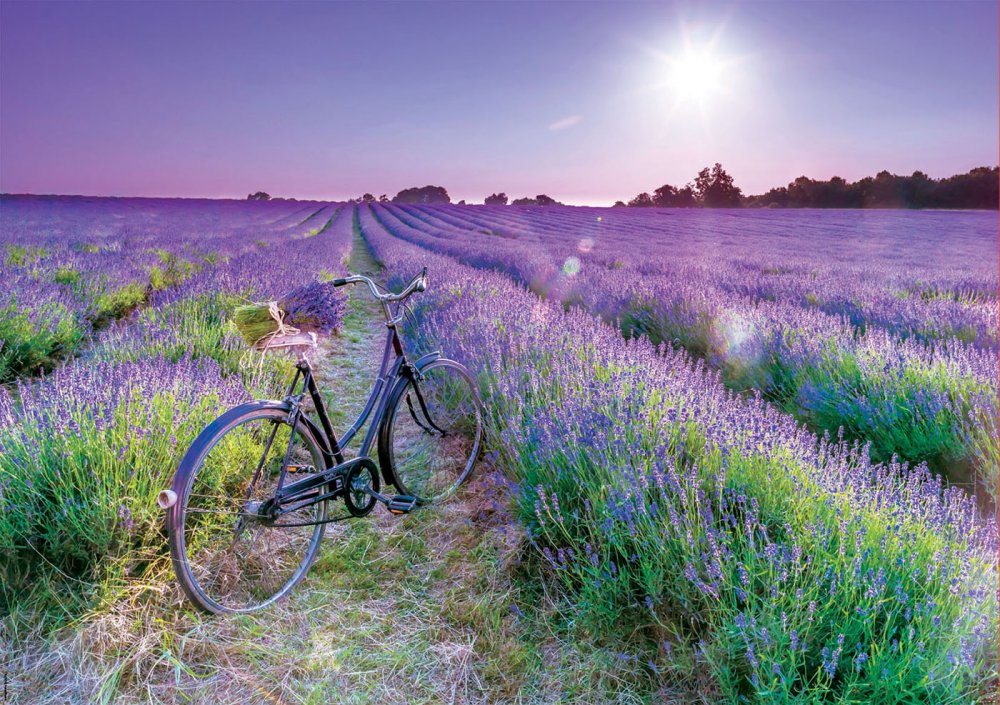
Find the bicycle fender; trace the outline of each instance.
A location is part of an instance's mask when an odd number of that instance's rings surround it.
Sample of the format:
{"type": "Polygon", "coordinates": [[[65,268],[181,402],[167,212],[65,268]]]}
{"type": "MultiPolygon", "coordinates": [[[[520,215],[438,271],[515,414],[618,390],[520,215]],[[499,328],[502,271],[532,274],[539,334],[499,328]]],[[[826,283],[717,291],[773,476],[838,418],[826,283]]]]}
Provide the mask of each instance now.
{"type": "MultiPolygon", "coordinates": [[[[411,365],[419,372],[431,363],[443,358],[443,353],[440,351],[434,351],[421,356],[411,365]]],[[[406,384],[407,380],[406,376],[398,376],[386,395],[387,406],[402,387],[406,384]]],[[[386,420],[384,417],[380,423],[380,427],[385,425],[386,420]]]]}
{"type": "MultiPolygon", "coordinates": [[[[385,484],[395,485],[395,479],[389,469],[385,457],[385,449],[387,445],[387,438],[389,419],[386,415],[380,421],[376,436],[379,464],[385,468],[382,473],[385,484]]],[[[395,404],[404,387],[410,380],[406,377],[400,376],[395,382],[386,395],[386,410],[395,404]]],[[[419,372],[431,364],[439,360],[448,360],[441,351],[434,351],[424,355],[412,364],[419,372]]]]}
{"type": "Polygon", "coordinates": [[[413,363],[418,370],[430,363],[442,357],[442,351],[433,351],[422,356],[413,363]]]}

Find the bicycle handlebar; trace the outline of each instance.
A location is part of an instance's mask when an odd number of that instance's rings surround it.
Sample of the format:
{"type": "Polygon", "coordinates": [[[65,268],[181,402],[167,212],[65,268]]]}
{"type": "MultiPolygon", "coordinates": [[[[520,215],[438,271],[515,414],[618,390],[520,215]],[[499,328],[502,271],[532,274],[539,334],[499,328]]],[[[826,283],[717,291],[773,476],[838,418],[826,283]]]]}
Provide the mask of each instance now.
{"type": "Polygon", "coordinates": [[[426,290],[428,284],[427,269],[425,266],[422,271],[414,277],[404,290],[397,294],[391,292],[381,293],[377,284],[369,278],[363,275],[351,275],[345,278],[338,278],[332,282],[336,288],[347,284],[362,283],[367,284],[372,294],[377,300],[385,302],[395,302],[403,300],[415,292],[421,292],[426,290]]]}

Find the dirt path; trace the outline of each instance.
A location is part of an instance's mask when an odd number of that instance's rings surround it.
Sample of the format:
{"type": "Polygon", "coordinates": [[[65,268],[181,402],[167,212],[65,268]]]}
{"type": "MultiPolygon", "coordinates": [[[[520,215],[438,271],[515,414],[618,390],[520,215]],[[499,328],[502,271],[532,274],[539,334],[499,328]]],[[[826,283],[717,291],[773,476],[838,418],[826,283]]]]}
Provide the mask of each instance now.
{"type": "MultiPolygon", "coordinates": [[[[509,545],[505,522],[489,521],[493,512],[483,504],[492,496],[490,470],[481,466],[473,480],[445,505],[426,508],[399,518],[378,507],[368,518],[339,525],[327,532],[323,549],[294,601],[318,618],[310,624],[310,647],[304,657],[310,671],[323,676],[312,687],[303,682],[291,686],[309,700],[322,693],[317,702],[365,702],[433,703],[496,702],[497,691],[517,691],[517,685],[503,682],[512,671],[507,660],[516,658],[517,646],[500,637],[517,618],[510,606],[511,587],[497,584],[496,562],[480,560],[490,554],[497,556],[509,545]]],[[[362,409],[380,360],[386,333],[380,308],[364,287],[353,287],[342,335],[333,339],[316,365],[322,388],[329,390],[334,427],[345,428],[362,409]]],[[[381,268],[357,236],[348,269],[380,279],[381,268]]]]}

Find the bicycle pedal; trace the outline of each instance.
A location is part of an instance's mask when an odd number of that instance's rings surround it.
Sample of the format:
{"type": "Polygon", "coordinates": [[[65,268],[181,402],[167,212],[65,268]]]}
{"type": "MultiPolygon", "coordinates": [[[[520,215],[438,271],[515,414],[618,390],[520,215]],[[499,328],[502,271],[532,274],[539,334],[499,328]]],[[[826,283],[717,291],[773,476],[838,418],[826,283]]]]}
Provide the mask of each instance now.
{"type": "Polygon", "coordinates": [[[414,497],[403,495],[398,495],[389,499],[386,505],[389,511],[394,514],[400,515],[410,513],[416,506],[418,501],[414,497]]]}

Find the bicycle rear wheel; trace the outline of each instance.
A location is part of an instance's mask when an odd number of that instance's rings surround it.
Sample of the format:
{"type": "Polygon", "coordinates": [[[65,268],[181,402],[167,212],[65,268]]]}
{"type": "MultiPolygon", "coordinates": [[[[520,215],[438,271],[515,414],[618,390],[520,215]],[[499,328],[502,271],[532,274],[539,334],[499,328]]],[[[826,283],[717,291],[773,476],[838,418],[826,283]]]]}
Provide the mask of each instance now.
{"type": "Polygon", "coordinates": [[[453,494],[472,472],[482,446],[483,432],[483,408],[471,376],[464,366],[448,359],[438,359],[422,368],[417,379],[407,378],[397,387],[389,401],[388,410],[379,442],[380,463],[394,478],[393,482],[401,493],[416,498],[420,505],[440,501],[453,494]]]}
{"type": "Polygon", "coordinates": [[[266,502],[273,497],[287,455],[290,472],[286,473],[286,485],[325,468],[320,446],[305,423],[291,429],[285,408],[247,405],[248,410],[234,409],[205,429],[182,460],[174,486],[178,498],[167,516],[172,561],[179,582],[190,600],[205,611],[216,613],[248,612],[264,608],[287,594],[303,578],[319,548],[325,525],[288,526],[308,522],[321,522],[326,518],[327,502],[317,503],[274,519],[265,515],[266,502]]]}

